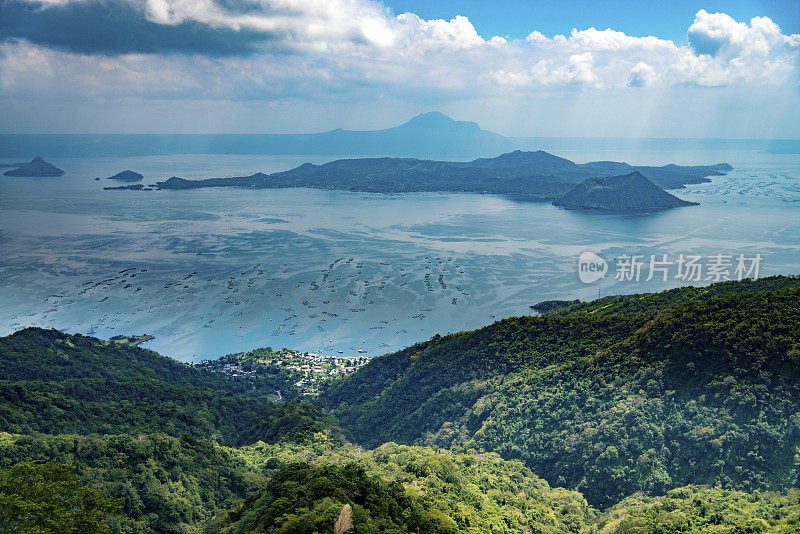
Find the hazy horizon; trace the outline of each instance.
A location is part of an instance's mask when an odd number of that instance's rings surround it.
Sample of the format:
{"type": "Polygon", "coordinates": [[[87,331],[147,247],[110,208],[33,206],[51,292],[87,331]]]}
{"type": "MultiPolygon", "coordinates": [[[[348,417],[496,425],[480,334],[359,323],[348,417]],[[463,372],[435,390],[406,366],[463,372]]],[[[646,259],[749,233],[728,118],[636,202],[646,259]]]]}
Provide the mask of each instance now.
{"type": "Polygon", "coordinates": [[[91,133],[252,134],[325,132],[336,129],[368,131],[394,127],[420,113],[437,110],[459,120],[477,121],[483,129],[513,137],[800,139],[800,28],[797,4],[789,1],[703,2],[685,0],[642,10],[625,2],[604,4],[602,10],[586,0],[573,0],[556,8],[512,1],[499,11],[475,2],[445,2],[430,6],[420,2],[357,0],[326,2],[287,0],[181,2],[170,0],[57,0],[16,0],[0,3],[0,131],[6,133],[91,133]]]}
{"type": "Polygon", "coordinates": [[[291,136],[323,134],[339,131],[366,133],[393,129],[404,125],[413,119],[427,114],[442,114],[457,122],[474,122],[482,129],[510,139],[532,140],[547,139],[624,140],[708,140],[731,141],[798,141],[800,137],[759,137],[701,136],[695,137],[689,136],[675,137],[643,136],[592,136],[570,135],[510,135],[503,132],[485,128],[479,123],[466,117],[454,117],[437,110],[432,109],[409,117],[401,122],[374,128],[360,127],[348,128],[336,127],[324,130],[302,131],[282,130],[255,132],[236,132],[204,131],[188,132],[172,131],[154,132],[146,131],[136,132],[114,131],[64,131],[42,132],[22,132],[6,131],[0,132],[0,136],[144,136],[148,135],[155,136],[277,136],[282,135],[291,136]]]}

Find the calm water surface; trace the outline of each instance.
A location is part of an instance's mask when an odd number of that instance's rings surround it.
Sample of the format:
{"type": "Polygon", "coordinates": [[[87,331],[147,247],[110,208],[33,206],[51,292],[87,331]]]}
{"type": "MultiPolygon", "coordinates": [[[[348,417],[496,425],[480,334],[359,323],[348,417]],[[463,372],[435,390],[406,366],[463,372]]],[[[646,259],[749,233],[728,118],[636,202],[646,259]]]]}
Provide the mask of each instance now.
{"type": "Polygon", "coordinates": [[[574,148],[555,153],[579,161],[618,159],[641,164],[730,162],[736,169],[728,175],[674,193],[702,205],[643,216],[573,212],[543,204],[515,202],[499,196],[470,194],[371,194],[299,189],[273,190],[214,189],[185,191],[102,191],[110,182],[104,178],[127,168],[143,173],[147,184],[174,175],[196,178],[288,169],[306,161],[320,163],[334,158],[210,155],[113,158],[61,158],[52,162],[68,172],[63,178],[0,178],[0,335],[5,335],[29,325],[107,336],[149,333],[157,337],[145,346],[181,360],[196,360],[261,346],[288,347],[341,355],[380,355],[441,333],[476,328],[508,316],[530,313],[529,305],[545,299],[589,299],[599,295],[639,292],[686,285],[678,279],[618,283],[612,275],[590,286],[579,282],[575,264],[580,253],[591,249],[609,260],[623,255],[762,254],[761,275],[800,273],[800,156],[741,151],[648,152],[581,151],[574,148]]]}

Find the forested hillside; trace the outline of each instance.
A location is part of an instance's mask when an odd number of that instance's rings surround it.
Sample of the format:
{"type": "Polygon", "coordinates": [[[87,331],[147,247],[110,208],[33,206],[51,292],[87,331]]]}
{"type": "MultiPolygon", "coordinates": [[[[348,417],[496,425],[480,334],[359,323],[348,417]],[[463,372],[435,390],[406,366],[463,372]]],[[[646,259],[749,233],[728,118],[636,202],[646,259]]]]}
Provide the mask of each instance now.
{"type": "Polygon", "coordinates": [[[279,375],[253,381],[234,381],[213,373],[196,369],[148,350],[125,346],[79,335],[67,335],[56,331],[30,328],[0,339],[0,431],[15,433],[82,434],[98,433],[103,434],[164,432],[177,436],[187,433],[200,438],[215,438],[226,444],[252,443],[259,440],[294,439],[324,428],[329,422],[318,410],[307,404],[274,404],[271,397],[276,388],[289,392],[293,389],[279,375]]]}
{"type": "Polygon", "coordinates": [[[262,532],[331,533],[336,521],[350,522],[349,533],[698,533],[797,532],[800,527],[800,278],[775,278],[612,298],[553,309],[549,316],[509,318],[479,330],[444,336],[377,359],[326,390],[316,406],[295,400],[276,403],[271,388],[281,386],[282,375],[239,382],[165,358],[153,352],[54,331],[26,329],[0,341],[0,530],[11,532],[218,533],[262,532]]]}
{"type": "MultiPolygon", "coordinates": [[[[350,520],[354,532],[397,534],[411,532],[439,534],[473,531],[517,532],[524,528],[535,528],[540,531],[567,532],[585,527],[593,512],[578,493],[552,490],[519,467],[516,476],[504,476],[482,468],[466,472],[449,455],[408,448],[404,452],[407,462],[393,465],[405,471],[403,477],[389,481],[378,474],[369,474],[365,468],[354,464],[314,467],[300,463],[290,464],[275,473],[262,491],[252,496],[234,510],[210,523],[205,530],[208,534],[217,533],[288,532],[328,532],[347,506],[353,511],[350,520]],[[489,481],[493,475],[493,487],[486,487],[483,491],[497,495],[495,499],[481,499],[481,493],[472,494],[480,501],[461,500],[471,495],[461,487],[489,481]],[[441,485],[439,491],[422,490],[408,491],[406,487],[422,483],[427,479],[433,479],[441,485]],[[530,503],[518,496],[526,490],[532,493],[530,503]]],[[[393,458],[386,463],[398,461],[393,458]]]]}
{"type": "Polygon", "coordinates": [[[370,448],[389,440],[451,447],[460,445],[497,452],[506,459],[519,459],[552,484],[580,490],[593,505],[606,507],[639,490],[660,495],[671,488],[694,483],[744,490],[785,489],[797,485],[800,432],[800,297],[797,278],[784,278],[683,290],[648,296],[634,296],[566,308],[553,316],[510,318],[483,329],[438,338],[377,359],[344,381],[333,385],[320,400],[361,443],[370,448]]]}
{"type": "Polygon", "coordinates": [[[478,454],[473,451],[446,451],[389,444],[368,452],[343,441],[333,432],[323,432],[304,442],[259,443],[239,448],[223,447],[209,440],[197,440],[187,435],[178,438],[161,434],[130,436],[30,436],[0,435],[0,471],[27,459],[42,463],[56,459],[74,466],[81,480],[121,503],[122,514],[111,520],[113,532],[191,532],[218,516],[207,528],[211,532],[254,532],[253,525],[286,526],[281,532],[314,532],[299,527],[325,524],[330,514],[338,515],[344,504],[351,503],[355,510],[354,522],[371,526],[356,532],[383,532],[394,523],[395,532],[518,532],[525,526],[566,533],[590,524],[597,514],[579,493],[551,487],[517,461],[505,461],[495,454],[478,454]]]}
{"type": "Polygon", "coordinates": [[[53,436],[0,434],[0,468],[7,468],[28,458],[37,462],[56,461],[70,464],[82,481],[92,485],[108,497],[121,500],[121,515],[113,518],[112,527],[115,532],[185,532],[190,527],[196,527],[241,499],[258,490],[265,481],[263,474],[250,470],[242,459],[210,440],[198,440],[186,434],[180,438],[164,434],[92,436],[66,435],[53,436]]]}
{"type": "Polygon", "coordinates": [[[0,468],[9,469],[26,461],[67,463],[75,469],[82,483],[89,483],[108,497],[120,500],[122,514],[110,520],[114,532],[142,532],[151,533],[196,531],[203,522],[255,491],[267,480],[262,472],[248,467],[236,450],[222,445],[289,442],[298,444],[309,443],[317,433],[326,433],[334,443],[343,443],[343,435],[317,407],[297,400],[275,403],[274,389],[281,389],[291,396],[292,387],[281,373],[244,380],[234,380],[172,360],[154,352],[78,335],[67,335],[53,330],[27,329],[0,339],[0,468]]]}

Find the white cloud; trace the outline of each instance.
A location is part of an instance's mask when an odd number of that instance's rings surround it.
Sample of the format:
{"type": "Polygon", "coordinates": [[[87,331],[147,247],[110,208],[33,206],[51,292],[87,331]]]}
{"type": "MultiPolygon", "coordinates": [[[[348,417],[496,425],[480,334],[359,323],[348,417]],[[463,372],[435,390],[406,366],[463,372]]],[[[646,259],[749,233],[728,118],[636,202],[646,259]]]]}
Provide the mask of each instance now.
{"type": "MultiPolygon", "coordinates": [[[[51,98],[66,94],[113,97],[226,99],[244,101],[275,101],[288,98],[319,102],[343,99],[354,101],[380,94],[401,100],[428,99],[459,101],[528,95],[559,86],[599,91],[627,88],[706,86],[723,87],[796,87],[800,53],[800,35],[786,35],[766,16],[739,23],[726,14],[699,11],[688,29],[686,46],[653,36],[635,37],[616,30],[588,28],[549,38],[534,28],[526,38],[517,40],[496,36],[484,39],[466,17],[457,15],[449,20],[426,20],[413,13],[394,14],[382,4],[367,0],[120,0],[130,2],[151,23],[172,27],[188,22],[235,31],[262,32],[270,37],[254,53],[220,57],[210,54],[151,53],[90,55],[54,49],[22,39],[0,43],[0,87],[7,96],[37,94],[51,98]]],[[[69,4],[70,0],[27,0],[43,7],[69,4]]]]}
{"type": "Polygon", "coordinates": [[[548,38],[544,34],[537,30],[533,30],[527,37],[526,40],[533,43],[543,43],[548,41],[548,38]]]}
{"type": "Polygon", "coordinates": [[[676,47],[672,41],[664,40],[652,36],[644,37],[637,37],[629,36],[622,32],[609,29],[599,31],[592,27],[581,31],[573,29],[568,41],[571,46],[581,50],[628,51],[635,51],[639,50],[654,51],[660,50],[673,51],[676,47]]]}
{"type": "Polygon", "coordinates": [[[789,44],[791,38],[782,35],[779,27],[767,17],[752,18],[750,26],[743,22],[737,22],[731,17],[724,13],[709,13],[702,10],[697,13],[694,23],[690,27],[687,34],[692,47],[700,54],[713,55],[724,55],[729,57],[755,54],[762,55],[768,55],[782,44],[789,44]]]}
{"type": "Polygon", "coordinates": [[[412,13],[406,13],[397,16],[393,22],[393,28],[402,39],[402,44],[408,47],[419,51],[435,49],[441,47],[446,47],[454,49],[465,49],[486,44],[466,17],[459,15],[449,21],[439,19],[433,20],[425,20],[412,13]]]}
{"type": "Polygon", "coordinates": [[[568,60],[567,64],[560,67],[554,71],[556,83],[596,83],[599,79],[597,74],[593,71],[594,63],[594,59],[591,52],[583,52],[583,53],[571,55],[568,60]]]}
{"type": "Polygon", "coordinates": [[[638,62],[631,70],[629,80],[629,84],[634,87],[643,87],[652,85],[657,80],[658,76],[653,67],[644,62],[638,62]]]}
{"type": "MultiPolygon", "coordinates": [[[[467,17],[456,15],[450,20],[425,20],[412,13],[405,13],[394,16],[382,4],[369,0],[241,0],[223,3],[216,0],[143,0],[143,13],[147,20],[158,24],[174,26],[186,22],[191,22],[238,31],[266,32],[284,39],[289,47],[318,49],[324,51],[353,51],[365,45],[387,48],[433,49],[439,47],[466,48],[487,43],[477,33],[467,17]]],[[[24,0],[39,5],[65,5],[72,2],[84,2],[92,0],[24,0]]],[[[142,4],[141,0],[123,0],[135,6],[142,4]]]]}
{"type": "Polygon", "coordinates": [[[800,35],[782,35],[780,27],[767,17],[754,17],[749,23],[738,22],[725,13],[711,13],[701,10],[697,14],[687,33],[690,49],[683,49],[675,62],[669,66],[669,71],[677,81],[692,82],[701,85],[721,86],[737,83],[752,83],[781,84],[796,77],[800,52],[800,35]]]}

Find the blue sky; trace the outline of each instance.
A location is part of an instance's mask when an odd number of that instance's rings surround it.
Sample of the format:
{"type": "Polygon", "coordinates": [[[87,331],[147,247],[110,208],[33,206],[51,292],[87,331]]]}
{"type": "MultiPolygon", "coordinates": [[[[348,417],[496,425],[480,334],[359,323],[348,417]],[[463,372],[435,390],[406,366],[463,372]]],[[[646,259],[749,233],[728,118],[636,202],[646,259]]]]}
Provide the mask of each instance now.
{"type": "Polygon", "coordinates": [[[419,113],[437,110],[509,136],[800,138],[800,2],[759,0],[642,2],[620,1],[478,1],[360,0],[2,0],[0,10],[0,131],[27,133],[49,132],[298,133],[335,129],[374,129],[394,126],[419,113]]]}
{"type": "Polygon", "coordinates": [[[768,16],[788,34],[800,33],[800,0],[711,0],[707,1],[685,0],[655,1],[631,0],[619,1],[575,0],[508,0],[500,2],[491,2],[476,0],[393,0],[386,3],[395,13],[412,12],[424,18],[451,18],[456,14],[467,15],[481,36],[506,35],[523,38],[534,28],[547,35],[566,34],[573,28],[584,29],[592,26],[599,29],[611,28],[636,36],[652,35],[682,43],[686,43],[686,23],[701,9],[711,12],[723,12],[738,20],[749,20],[756,16],[768,16]]]}

